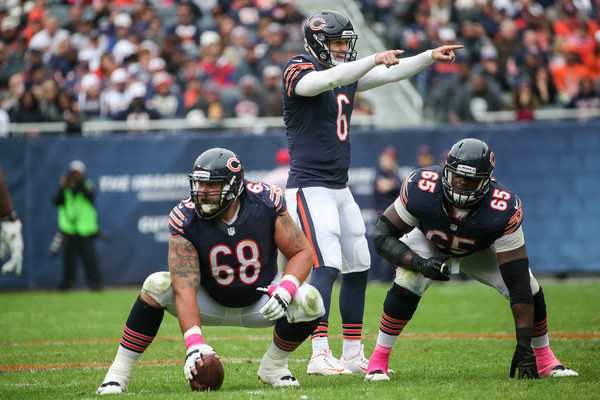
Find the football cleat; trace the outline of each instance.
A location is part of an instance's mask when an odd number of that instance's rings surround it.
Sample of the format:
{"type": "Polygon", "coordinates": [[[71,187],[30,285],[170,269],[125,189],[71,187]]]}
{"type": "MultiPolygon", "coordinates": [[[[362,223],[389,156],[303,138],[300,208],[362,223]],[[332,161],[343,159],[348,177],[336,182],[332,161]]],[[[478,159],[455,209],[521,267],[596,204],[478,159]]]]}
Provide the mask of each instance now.
{"type": "Polygon", "coordinates": [[[111,394],[116,394],[123,393],[127,390],[124,388],[119,383],[114,381],[109,381],[111,382],[106,382],[104,383],[97,389],[96,394],[100,395],[111,394]]]}
{"type": "Polygon", "coordinates": [[[365,358],[364,351],[364,345],[361,345],[361,349],[357,355],[347,360],[343,355],[340,359],[340,364],[346,369],[352,372],[352,374],[359,375],[363,375],[366,373],[368,365],[368,359],[365,358]]]}
{"type": "Polygon", "coordinates": [[[566,367],[561,364],[562,365],[557,365],[551,369],[549,376],[552,377],[563,377],[580,376],[577,372],[566,367]]]}
{"type": "Polygon", "coordinates": [[[274,387],[300,386],[300,384],[287,367],[287,360],[279,360],[275,361],[266,354],[264,355],[258,370],[258,377],[261,381],[274,387]]]}
{"type": "Polygon", "coordinates": [[[368,382],[375,381],[389,381],[390,379],[388,374],[387,374],[382,370],[374,370],[376,371],[372,371],[365,375],[365,381],[370,381],[368,382]]]}
{"type": "Polygon", "coordinates": [[[312,375],[341,375],[352,374],[352,372],[344,367],[338,359],[333,356],[331,350],[327,349],[323,349],[318,353],[313,355],[307,367],[307,374],[312,375]]]}

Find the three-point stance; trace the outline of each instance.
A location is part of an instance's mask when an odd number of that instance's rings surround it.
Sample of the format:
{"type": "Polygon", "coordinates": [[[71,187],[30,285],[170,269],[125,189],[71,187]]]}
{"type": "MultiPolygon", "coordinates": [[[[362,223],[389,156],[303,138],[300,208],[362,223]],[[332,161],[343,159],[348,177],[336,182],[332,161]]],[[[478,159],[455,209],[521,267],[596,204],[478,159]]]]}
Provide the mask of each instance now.
{"type": "Polygon", "coordinates": [[[282,79],[284,114],[290,159],[290,171],[287,184],[286,196],[290,210],[308,238],[313,250],[314,262],[311,284],[317,288],[323,297],[327,312],[312,336],[313,355],[307,369],[308,374],[330,375],[354,373],[365,374],[368,362],[361,344],[364,304],[370,258],[363,220],[359,208],[347,186],[350,161],[350,144],[349,129],[355,93],[408,78],[437,61],[453,62],[455,56],[453,51],[464,46],[449,45],[426,51],[416,56],[402,59],[397,58],[403,51],[391,50],[356,59],[355,45],[357,36],[349,19],[338,11],[327,10],[318,12],[307,20],[304,27],[305,47],[309,55],[298,54],[286,63],[282,79]],[[343,332],[343,346],[341,359],[334,357],[329,347],[328,336],[328,324],[332,287],[341,272],[340,308],[343,332]]]}
{"type": "Polygon", "coordinates": [[[228,149],[214,148],[204,152],[195,161],[193,171],[190,175],[191,197],[174,207],[169,216],[169,272],[157,272],[147,278],[126,322],[117,354],[97,394],[121,393],[127,390],[132,371],[138,359],[154,338],[160,326],[165,310],[177,317],[184,337],[187,353],[184,371],[187,380],[197,373],[195,365],[202,355],[216,353],[202,338],[201,324],[207,326],[240,326],[254,328],[274,326],[273,340],[262,359],[258,372],[259,379],[275,387],[300,385],[288,368],[288,357],[314,330],[325,311],[321,296],[315,288],[303,282],[311,271],[312,259],[310,247],[304,235],[288,214],[285,200],[279,188],[263,183],[252,183],[244,180],[244,170],[238,157],[228,149]],[[277,273],[277,249],[289,260],[282,275],[277,273]]]}
{"type": "Polygon", "coordinates": [[[432,280],[449,281],[449,265],[458,274],[458,268],[474,279],[494,288],[509,300],[515,323],[517,343],[510,369],[510,376],[514,378],[517,368],[519,378],[526,378],[577,376],[577,372],[563,366],[551,351],[548,339],[546,305],[542,289],[531,273],[521,224],[523,216],[520,198],[492,177],[495,164],[494,154],[486,143],[480,140],[467,138],[453,145],[447,157],[445,167],[436,166],[414,170],[404,182],[399,197],[384,213],[376,225],[373,241],[376,251],[389,262],[398,266],[394,283],[385,300],[376,348],[370,359],[365,380],[370,381],[390,380],[387,373],[390,353],[397,338],[416,310],[419,302],[432,280]]]}

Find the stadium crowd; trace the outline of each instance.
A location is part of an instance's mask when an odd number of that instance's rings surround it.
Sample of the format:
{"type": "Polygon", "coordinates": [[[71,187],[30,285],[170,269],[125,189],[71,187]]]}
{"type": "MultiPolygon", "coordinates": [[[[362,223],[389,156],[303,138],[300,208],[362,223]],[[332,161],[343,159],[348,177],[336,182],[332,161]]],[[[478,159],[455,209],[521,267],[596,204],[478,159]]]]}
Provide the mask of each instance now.
{"type": "MultiPolygon", "coordinates": [[[[299,11],[294,0],[61,0],[4,0],[0,5],[0,125],[10,122],[67,122],[67,133],[80,133],[82,122],[97,120],[138,120],[186,118],[217,120],[230,117],[281,116],[281,71],[286,60],[303,50],[302,25],[306,16],[299,11]]],[[[465,44],[454,64],[437,63],[411,79],[424,99],[426,117],[437,122],[477,121],[484,111],[515,110],[516,119],[534,119],[533,111],[543,107],[600,108],[600,42],[600,1],[584,0],[427,0],[358,0],[367,21],[384,40],[388,48],[405,49],[407,57],[445,43],[465,44]]],[[[359,109],[372,113],[371,105],[366,97],[359,109]]],[[[0,130],[0,136],[8,136],[8,130],[0,130]]]]}

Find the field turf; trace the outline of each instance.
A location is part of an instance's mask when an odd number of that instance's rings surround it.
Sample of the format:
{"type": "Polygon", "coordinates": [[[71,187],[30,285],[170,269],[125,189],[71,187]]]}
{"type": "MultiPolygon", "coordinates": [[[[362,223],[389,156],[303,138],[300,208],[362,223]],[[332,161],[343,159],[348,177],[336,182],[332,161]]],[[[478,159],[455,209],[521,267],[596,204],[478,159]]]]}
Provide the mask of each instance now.
{"type": "MultiPolygon", "coordinates": [[[[548,323],[553,351],[562,362],[581,374],[575,378],[528,380],[509,379],[508,375],[515,344],[513,324],[508,302],[492,289],[470,281],[433,284],[421,302],[413,320],[408,324],[393,350],[390,365],[396,372],[389,382],[364,382],[361,376],[322,377],[306,375],[305,371],[311,352],[310,341],[305,342],[291,357],[290,369],[302,384],[299,388],[276,389],[259,382],[256,373],[260,359],[271,341],[271,329],[249,329],[222,327],[203,327],[203,338],[221,355],[225,370],[225,382],[219,392],[191,392],[183,374],[184,345],[176,319],[166,314],[156,339],[143,356],[134,371],[128,393],[103,398],[170,399],[295,399],[334,400],[351,399],[600,399],[600,279],[591,279],[541,280],[548,306],[548,323]]],[[[100,398],[94,394],[116,352],[124,323],[140,288],[117,288],[96,292],[0,292],[0,399],[83,399],[100,398]]],[[[378,330],[382,304],[389,285],[370,285],[367,294],[363,340],[367,357],[373,350],[378,330]]],[[[330,345],[335,355],[340,356],[342,342],[339,313],[335,300],[330,325],[330,345]]]]}

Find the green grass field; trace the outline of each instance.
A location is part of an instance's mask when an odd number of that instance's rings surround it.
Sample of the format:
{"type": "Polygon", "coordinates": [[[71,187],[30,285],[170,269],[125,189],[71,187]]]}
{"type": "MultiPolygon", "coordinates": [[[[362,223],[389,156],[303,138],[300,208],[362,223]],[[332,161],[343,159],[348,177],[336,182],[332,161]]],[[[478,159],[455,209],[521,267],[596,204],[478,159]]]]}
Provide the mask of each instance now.
{"type": "MultiPolygon", "coordinates": [[[[271,329],[252,329],[203,327],[204,338],[222,356],[226,377],[221,390],[216,392],[191,392],[183,374],[184,346],[176,319],[166,314],[156,340],[142,357],[133,374],[128,394],[108,396],[147,399],[187,399],[203,397],[209,399],[410,399],[600,399],[600,280],[581,280],[560,281],[542,280],[548,306],[551,347],[561,361],[581,374],[576,378],[529,380],[515,380],[508,377],[510,363],[515,345],[513,323],[508,303],[492,289],[472,282],[456,282],[432,285],[412,320],[405,329],[393,350],[390,365],[396,372],[389,382],[366,383],[361,376],[322,377],[306,375],[305,370],[311,351],[309,340],[292,355],[290,369],[302,384],[299,388],[277,389],[261,384],[256,375],[259,361],[271,340],[271,329]]],[[[0,399],[83,399],[98,398],[95,392],[116,352],[124,323],[140,289],[108,289],[101,293],[82,291],[65,293],[45,292],[0,293],[0,399]]],[[[371,285],[368,290],[364,324],[365,351],[368,357],[374,349],[382,304],[388,285],[371,285]]],[[[342,342],[339,313],[336,309],[330,320],[330,343],[335,355],[340,355],[342,342]]]]}

